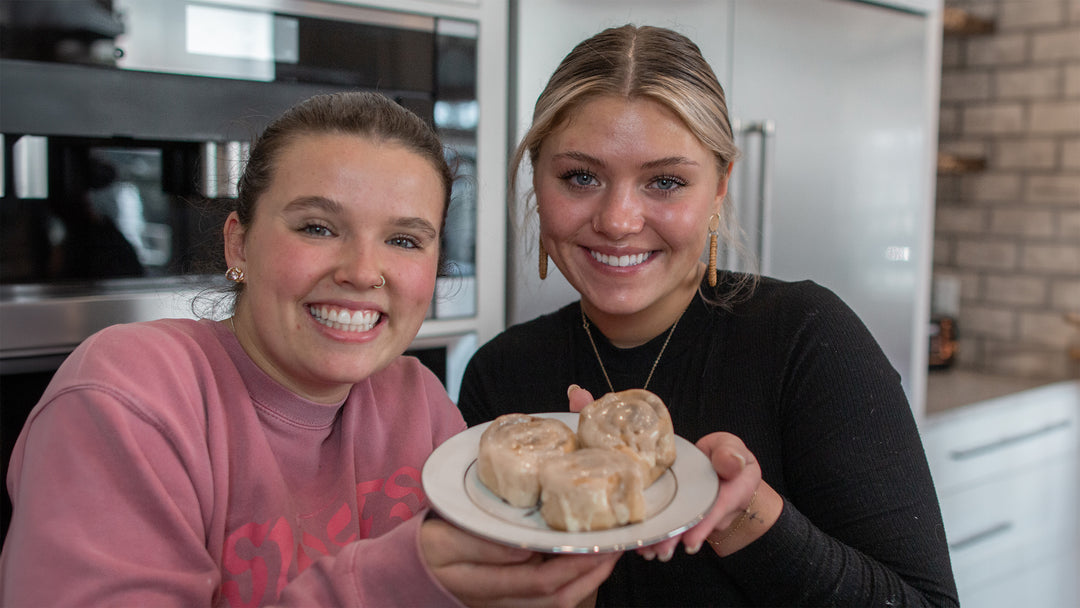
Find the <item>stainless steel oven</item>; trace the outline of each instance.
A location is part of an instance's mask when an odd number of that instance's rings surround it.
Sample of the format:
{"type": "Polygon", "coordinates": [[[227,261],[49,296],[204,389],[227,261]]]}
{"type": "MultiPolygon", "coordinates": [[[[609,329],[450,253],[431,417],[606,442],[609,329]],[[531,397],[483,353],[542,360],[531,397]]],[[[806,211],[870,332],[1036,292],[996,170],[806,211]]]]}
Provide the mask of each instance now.
{"type": "MultiPolygon", "coordinates": [[[[379,90],[432,122],[449,145],[461,174],[474,174],[478,115],[476,88],[477,26],[474,22],[307,0],[0,0],[0,273],[0,403],[4,475],[14,436],[60,361],[89,334],[114,323],[192,315],[191,298],[205,286],[220,280],[222,199],[236,195],[233,186],[251,140],[271,117],[312,94],[352,89],[379,90]]],[[[457,275],[453,281],[459,297],[432,307],[434,316],[449,317],[474,315],[475,185],[465,178],[456,185],[444,246],[457,275]]],[[[416,350],[438,368],[440,354],[424,343],[416,350]]],[[[0,518],[6,530],[8,501],[0,518]]]]}

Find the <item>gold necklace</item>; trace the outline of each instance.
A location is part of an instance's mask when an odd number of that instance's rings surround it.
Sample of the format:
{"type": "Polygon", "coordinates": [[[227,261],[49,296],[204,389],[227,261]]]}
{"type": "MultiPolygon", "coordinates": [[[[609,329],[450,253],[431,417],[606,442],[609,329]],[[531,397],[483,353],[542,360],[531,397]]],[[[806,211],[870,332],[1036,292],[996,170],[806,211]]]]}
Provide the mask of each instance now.
{"type": "MultiPolygon", "coordinates": [[[[583,308],[581,310],[583,327],[586,332],[595,355],[600,366],[610,391],[615,392],[612,384],[596,345],[590,330],[590,325],[583,308]]],[[[656,368],[682,316],[682,313],[672,326],[652,366],[642,389],[647,389],[656,368]]]]}

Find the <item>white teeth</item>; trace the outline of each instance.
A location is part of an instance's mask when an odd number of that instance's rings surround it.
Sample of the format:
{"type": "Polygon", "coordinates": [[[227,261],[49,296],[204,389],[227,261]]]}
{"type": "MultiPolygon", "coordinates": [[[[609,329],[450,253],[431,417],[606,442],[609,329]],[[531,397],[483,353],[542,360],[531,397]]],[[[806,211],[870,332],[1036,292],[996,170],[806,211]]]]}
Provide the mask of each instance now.
{"type": "Polygon", "coordinates": [[[591,254],[594,259],[603,264],[615,267],[623,267],[634,266],[642,263],[651,256],[651,252],[640,253],[632,255],[612,256],[596,252],[591,250],[591,254]]]}
{"type": "Polygon", "coordinates": [[[324,306],[318,307],[309,307],[309,312],[315,320],[331,328],[344,331],[357,332],[369,331],[377,324],[381,317],[380,313],[373,311],[357,311],[353,312],[343,309],[337,309],[324,306]]]}

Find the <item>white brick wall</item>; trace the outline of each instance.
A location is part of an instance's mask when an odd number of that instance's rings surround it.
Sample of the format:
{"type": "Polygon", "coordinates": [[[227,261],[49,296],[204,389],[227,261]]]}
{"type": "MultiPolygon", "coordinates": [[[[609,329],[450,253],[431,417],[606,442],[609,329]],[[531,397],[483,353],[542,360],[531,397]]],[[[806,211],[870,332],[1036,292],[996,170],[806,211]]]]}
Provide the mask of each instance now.
{"type": "Polygon", "coordinates": [[[1070,328],[1061,314],[1042,312],[1032,312],[1019,314],[1019,336],[1023,342],[1063,350],[1068,346],[1071,336],[1070,328]]]}
{"type": "Polygon", "coordinates": [[[1080,270],[1080,244],[1074,245],[1026,245],[1019,257],[1020,269],[1026,272],[1043,274],[1060,275],[1076,275],[1080,270]]]}
{"type": "Polygon", "coordinates": [[[1063,169],[1071,169],[1075,170],[1080,169],[1080,138],[1075,138],[1071,139],[1067,139],[1062,142],[1062,158],[1061,165],[1063,169]]]}
{"type": "Polygon", "coordinates": [[[955,259],[958,266],[968,269],[996,271],[1002,271],[1017,270],[1018,261],[1020,256],[1018,244],[1010,241],[990,241],[986,239],[962,239],[957,242],[955,259]]]}
{"type": "Polygon", "coordinates": [[[1027,37],[1021,34],[999,35],[984,37],[972,38],[967,46],[966,60],[968,66],[978,66],[991,67],[1005,65],[1016,65],[1023,64],[1027,59],[1027,50],[1028,44],[1027,37]]]}
{"type": "Polygon", "coordinates": [[[1064,21],[1064,5],[1060,0],[1046,1],[1028,1],[1008,1],[1002,3],[997,19],[998,27],[1003,30],[1026,29],[1039,26],[1056,26],[1064,21]]]}
{"type": "Polygon", "coordinates": [[[969,200],[982,203],[1008,203],[1018,200],[1022,191],[1022,177],[1020,173],[1006,173],[1002,171],[988,171],[969,176],[962,191],[969,200]]]}
{"type": "Polygon", "coordinates": [[[1052,307],[1063,312],[1072,312],[1075,308],[1075,303],[1080,301],[1080,279],[1075,280],[1066,280],[1056,281],[1051,285],[1050,300],[1052,307]]]}
{"type": "Polygon", "coordinates": [[[951,101],[974,100],[985,100],[991,97],[991,80],[989,71],[978,72],[964,71],[958,71],[942,75],[940,96],[942,100],[951,101]]]}
{"type": "Polygon", "coordinates": [[[1068,211],[1060,214],[1058,226],[1059,232],[1059,236],[1069,242],[1076,240],[1080,240],[1080,211],[1068,211]]]}
{"type": "Polygon", "coordinates": [[[1019,103],[998,103],[967,106],[963,111],[962,127],[965,133],[975,135],[989,135],[1018,134],[1023,132],[1025,125],[1024,106],[1019,103]]]}
{"type": "Polygon", "coordinates": [[[1010,275],[995,276],[991,275],[987,277],[985,291],[985,300],[990,303],[1023,306],[1043,306],[1047,301],[1048,282],[1041,278],[1010,275]]]}
{"type": "Polygon", "coordinates": [[[1007,169],[1050,169],[1054,167],[1056,162],[1056,141],[1049,136],[1036,139],[1006,140],[994,145],[996,166],[1007,169]]]}
{"type": "Polygon", "coordinates": [[[1033,175],[1029,177],[1026,190],[1026,200],[1030,203],[1043,203],[1053,205],[1061,205],[1075,208],[1080,200],[1080,174],[1074,175],[1059,173],[1052,175],[1033,175]]]}
{"type": "Polygon", "coordinates": [[[1080,96],[1080,65],[1073,65],[1064,67],[1064,94],[1068,97],[1074,98],[1080,96]]]}
{"type": "Polygon", "coordinates": [[[1036,238],[1038,239],[1051,238],[1056,235],[1056,214],[1050,211],[1032,210],[1021,210],[1012,208],[991,210],[989,232],[996,235],[1036,238]]]}
{"type": "MultiPolygon", "coordinates": [[[[1031,132],[1050,134],[1080,133],[1080,99],[1076,100],[1033,103],[1031,107],[1031,132]]],[[[1080,41],[1080,31],[1077,35],[1080,41]]]]}
{"type": "Polygon", "coordinates": [[[1031,68],[1027,67],[997,71],[995,81],[995,94],[1000,99],[1039,99],[1053,97],[1059,94],[1063,77],[1062,70],[1056,66],[1031,68]]]}
{"type": "Polygon", "coordinates": [[[1031,56],[1034,61],[1050,61],[1068,59],[1080,59],[1080,25],[1043,33],[1036,32],[1032,36],[1031,56]]]}
{"type": "Polygon", "coordinates": [[[935,230],[940,234],[958,235],[969,234],[979,235],[985,232],[987,210],[979,208],[964,208],[952,207],[938,210],[936,214],[936,225],[935,230]]]}
{"type": "Polygon", "coordinates": [[[946,6],[960,8],[996,22],[995,33],[962,37],[945,35],[943,48],[939,144],[941,152],[986,158],[984,172],[939,176],[935,222],[934,272],[959,277],[961,282],[959,366],[983,371],[1051,379],[1076,377],[1080,366],[1067,357],[1067,347],[1080,338],[1080,332],[1063,320],[1066,313],[1080,313],[1080,0],[945,0],[946,6]]]}

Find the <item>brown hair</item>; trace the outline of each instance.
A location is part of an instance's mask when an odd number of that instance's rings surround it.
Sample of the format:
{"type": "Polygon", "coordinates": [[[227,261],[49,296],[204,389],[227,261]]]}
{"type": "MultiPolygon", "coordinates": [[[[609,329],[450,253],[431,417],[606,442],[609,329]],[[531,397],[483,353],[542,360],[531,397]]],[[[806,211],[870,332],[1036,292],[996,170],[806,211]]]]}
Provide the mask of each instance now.
{"type": "Polygon", "coordinates": [[[269,124],[254,144],[238,184],[238,195],[235,209],[243,226],[250,226],[258,199],[270,185],[277,160],[283,148],[299,137],[306,135],[338,133],[365,137],[373,140],[392,141],[399,143],[429,161],[440,177],[444,190],[444,202],[441,233],[445,223],[447,209],[450,203],[453,175],[445,158],[443,146],[433,129],[418,116],[382,95],[370,92],[344,92],[314,96],[292,107],[269,124]]]}

